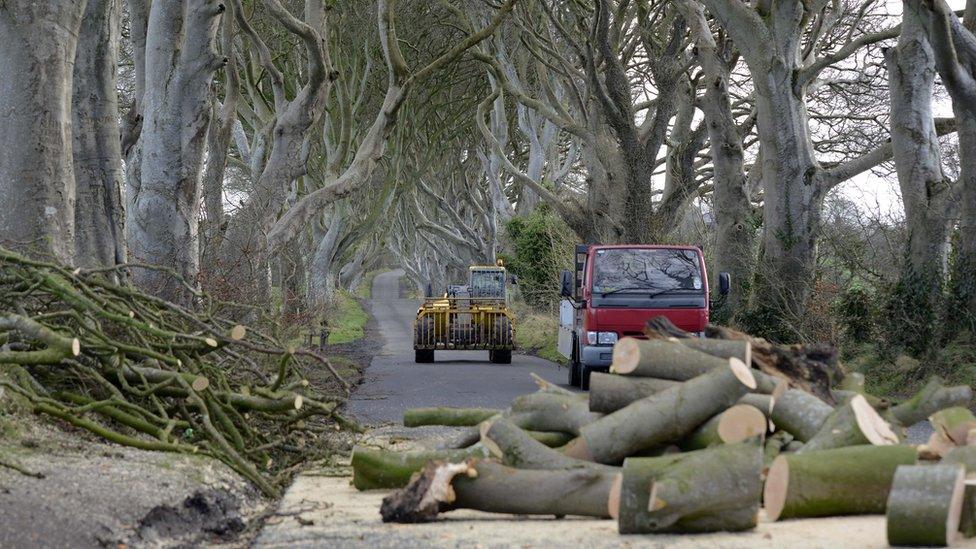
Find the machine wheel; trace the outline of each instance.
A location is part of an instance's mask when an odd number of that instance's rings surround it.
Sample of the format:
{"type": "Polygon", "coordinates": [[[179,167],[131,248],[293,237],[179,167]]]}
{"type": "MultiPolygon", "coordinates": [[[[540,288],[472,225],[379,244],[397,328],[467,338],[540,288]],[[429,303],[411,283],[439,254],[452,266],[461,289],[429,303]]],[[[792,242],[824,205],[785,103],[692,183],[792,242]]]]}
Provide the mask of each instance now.
{"type": "Polygon", "coordinates": [[[433,363],[435,360],[435,351],[431,349],[416,349],[415,352],[415,363],[433,363]]]}
{"type": "Polygon", "coordinates": [[[512,354],[512,350],[490,350],[489,353],[490,362],[497,364],[511,364],[512,354]]]}
{"type": "Polygon", "coordinates": [[[573,341],[573,347],[569,364],[569,385],[573,387],[581,387],[581,365],[578,360],[578,353],[574,334],[573,341]]]}
{"type": "Polygon", "coordinates": [[[590,379],[592,371],[590,367],[580,364],[579,368],[580,374],[580,388],[585,391],[589,391],[590,379]]]}

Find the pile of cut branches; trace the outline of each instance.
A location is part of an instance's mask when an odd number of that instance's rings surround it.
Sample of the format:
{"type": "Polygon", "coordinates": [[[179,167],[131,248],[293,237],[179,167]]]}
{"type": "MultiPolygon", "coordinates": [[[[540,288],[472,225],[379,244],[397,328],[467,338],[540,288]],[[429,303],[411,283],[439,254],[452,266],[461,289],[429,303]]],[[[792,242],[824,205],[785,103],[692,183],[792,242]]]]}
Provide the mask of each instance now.
{"type": "Polygon", "coordinates": [[[657,321],[648,325],[647,339],[623,338],[615,345],[610,373],[593,373],[589,394],[574,393],[537,379],[540,391],[519,397],[506,409],[427,408],[407,410],[405,425],[451,425],[465,428],[449,449],[428,444],[429,450],[406,453],[359,447],[353,452],[354,485],[361,489],[401,487],[383,501],[381,513],[385,521],[414,522],[431,520],[446,511],[463,508],[502,513],[541,515],[575,515],[616,519],[620,533],[740,531],[756,528],[762,506],[767,520],[858,514],[889,514],[889,541],[894,545],[949,544],[960,530],[966,536],[976,535],[976,486],[965,486],[965,473],[976,474],[976,419],[966,407],[973,395],[967,386],[947,387],[934,378],[914,397],[896,405],[865,393],[862,376],[845,373],[830,346],[779,346],[729,330],[711,330],[717,338],[699,339],[657,321]],[[927,445],[905,444],[905,428],[928,417],[937,430],[927,445]]]}
{"type": "Polygon", "coordinates": [[[335,411],[349,393],[348,385],[325,358],[312,350],[287,348],[273,337],[212,314],[187,309],[115,282],[129,266],[95,270],[69,269],[55,264],[32,260],[0,248],[0,370],[7,374],[0,384],[30,402],[35,412],[56,418],[113,442],[142,449],[208,455],[221,460],[272,497],[278,495],[283,484],[303,462],[314,455],[309,446],[320,444],[320,433],[344,427],[358,428],[335,411]],[[311,369],[329,370],[335,379],[331,389],[320,393],[306,381],[311,369]]]}

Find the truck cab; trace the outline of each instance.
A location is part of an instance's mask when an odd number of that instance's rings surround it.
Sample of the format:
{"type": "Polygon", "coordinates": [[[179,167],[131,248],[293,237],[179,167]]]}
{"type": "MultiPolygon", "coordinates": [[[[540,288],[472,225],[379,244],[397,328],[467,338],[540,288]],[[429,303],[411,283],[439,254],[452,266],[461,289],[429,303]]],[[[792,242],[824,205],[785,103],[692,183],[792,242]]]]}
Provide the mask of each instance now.
{"type": "MultiPolygon", "coordinates": [[[[576,247],[575,271],[563,271],[561,293],[565,299],[560,304],[559,352],[569,360],[569,383],[588,390],[590,374],[594,371],[608,371],[611,362],[613,346],[620,337],[645,337],[643,330],[647,320],[657,316],[665,316],[679,328],[702,335],[709,320],[710,298],[706,268],[701,249],[693,246],[644,245],[580,245],[576,247]]],[[[719,293],[723,296],[729,292],[730,280],[728,273],[719,273],[719,293]]]]}

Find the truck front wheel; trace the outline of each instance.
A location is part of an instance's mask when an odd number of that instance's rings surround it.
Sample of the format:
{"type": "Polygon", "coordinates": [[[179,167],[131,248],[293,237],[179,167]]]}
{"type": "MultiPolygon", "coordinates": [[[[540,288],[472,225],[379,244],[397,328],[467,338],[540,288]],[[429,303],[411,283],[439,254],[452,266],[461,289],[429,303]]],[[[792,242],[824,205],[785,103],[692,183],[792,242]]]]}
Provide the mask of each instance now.
{"type": "Polygon", "coordinates": [[[434,355],[435,351],[428,349],[416,349],[415,352],[415,363],[433,363],[435,359],[434,360],[434,355]]]}
{"type": "Polygon", "coordinates": [[[589,390],[590,381],[592,370],[591,368],[585,365],[580,364],[580,388],[585,391],[589,390]]]}
{"type": "Polygon", "coordinates": [[[496,364],[511,364],[512,354],[512,350],[493,350],[489,352],[490,354],[490,362],[496,364]]]}
{"type": "Polygon", "coordinates": [[[578,347],[576,344],[576,339],[574,335],[573,340],[573,347],[571,352],[571,356],[569,364],[569,385],[573,387],[581,387],[581,365],[578,358],[578,347]]]}

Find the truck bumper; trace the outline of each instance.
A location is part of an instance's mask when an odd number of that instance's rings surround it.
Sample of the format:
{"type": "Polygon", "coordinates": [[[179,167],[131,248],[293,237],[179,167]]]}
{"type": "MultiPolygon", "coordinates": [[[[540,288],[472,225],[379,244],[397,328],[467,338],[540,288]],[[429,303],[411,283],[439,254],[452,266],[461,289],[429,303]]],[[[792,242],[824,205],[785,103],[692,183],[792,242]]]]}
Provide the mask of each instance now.
{"type": "Polygon", "coordinates": [[[612,346],[582,346],[581,351],[581,364],[591,369],[608,369],[612,361],[612,346]]]}

